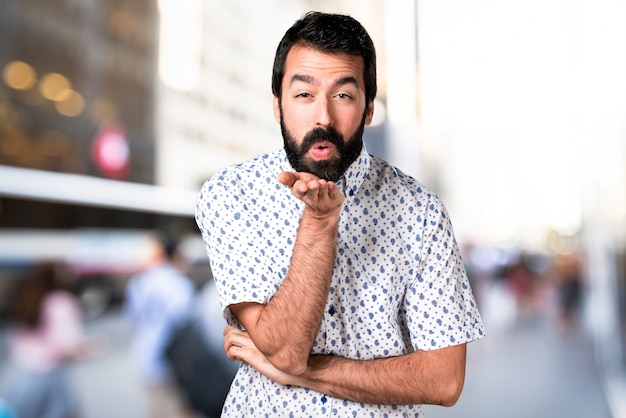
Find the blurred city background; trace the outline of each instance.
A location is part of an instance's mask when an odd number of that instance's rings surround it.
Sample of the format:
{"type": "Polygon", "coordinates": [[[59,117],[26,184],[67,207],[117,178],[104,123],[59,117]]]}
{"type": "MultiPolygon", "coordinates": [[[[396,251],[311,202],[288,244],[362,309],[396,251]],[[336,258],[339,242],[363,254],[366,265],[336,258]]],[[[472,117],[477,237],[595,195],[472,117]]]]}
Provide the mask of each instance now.
{"type": "MultiPolygon", "coordinates": [[[[261,0],[0,0],[0,316],[24,270],[41,259],[58,259],[73,271],[88,330],[106,339],[106,348],[100,356],[73,364],[72,374],[88,417],[143,418],[146,400],[130,370],[127,345],[132,333],[121,311],[126,283],[145,253],[147,234],[156,229],[181,238],[189,275],[200,290],[211,277],[208,261],[193,218],[195,199],[202,183],[221,168],[283,145],[280,130],[273,117],[270,81],[274,51],[285,30],[308,9],[351,14],[365,25],[377,45],[379,94],[375,106],[375,122],[364,133],[368,151],[387,159],[440,194],[449,211],[487,330],[487,338],[469,345],[466,388],[458,404],[451,408],[427,407],[429,417],[626,417],[626,0],[261,0]]],[[[0,324],[0,376],[5,355],[4,324],[0,324]]]]}

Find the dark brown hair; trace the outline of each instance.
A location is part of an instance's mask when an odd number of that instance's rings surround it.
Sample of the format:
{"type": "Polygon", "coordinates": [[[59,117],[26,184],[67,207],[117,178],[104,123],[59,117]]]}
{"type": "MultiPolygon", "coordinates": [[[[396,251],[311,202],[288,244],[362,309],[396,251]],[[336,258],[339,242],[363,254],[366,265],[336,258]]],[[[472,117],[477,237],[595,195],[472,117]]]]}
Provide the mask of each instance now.
{"type": "Polygon", "coordinates": [[[364,76],[366,99],[367,105],[376,98],[377,91],[376,56],[374,44],[364,27],[355,19],[346,15],[324,13],[311,11],[295,22],[287,31],[278,45],[274,61],[272,79],[272,93],[281,100],[282,94],[282,81],[285,71],[285,61],[292,46],[299,45],[312,48],[328,54],[337,54],[344,53],[362,57],[364,62],[364,76]]]}
{"type": "Polygon", "coordinates": [[[13,295],[9,309],[9,318],[14,324],[24,326],[33,329],[39,326],[41,318],[41,311],[44,299],[49,294],[55,291],[62,290],[69,290],[69,271],[63,264],[53,261],[42,261],[27,271],[23,278],[21,278],[13,295]]]}

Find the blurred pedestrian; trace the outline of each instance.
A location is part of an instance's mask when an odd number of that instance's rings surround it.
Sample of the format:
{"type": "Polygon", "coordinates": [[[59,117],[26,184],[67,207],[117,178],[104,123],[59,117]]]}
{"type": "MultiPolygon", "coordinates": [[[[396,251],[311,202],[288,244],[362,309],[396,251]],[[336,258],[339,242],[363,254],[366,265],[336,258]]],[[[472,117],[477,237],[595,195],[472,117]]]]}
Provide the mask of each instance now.
{"type": "Polygon", "coordinates": [[[197,298],[195,316],[181,327],[175,330],[169,343],[166,348],[165,354],[172,368],[173,375],[194,411],[201,414],[205,418],[218,418],[221,414],[223,405],[238,367],[238,363],[229,361],[222,348],[223,332],[227,322],[221,317],[221,309],[212,278],[200,290],[197,298]]]}
{"type": "Polygon", "coordinates": [[[147,390],[149,402],[149,418],[175,418],[192,416],[185,400],[175,382],[164,354],[164,350],[174,330],[189,319],[193,312],[195,292],[194,286],[190,279],[183,274],[181,267],[183,261],[178,251],[178,241],[155,234],[149,245],[145,262],[141,272],[131,278],[126,289],[125,310],[133,328],[132,354],[139,378],[147,390]]]}
{"type": "Polygon", "coordinates": [[[581,255],[577,252],[556,256],[557,282],[558,320],[558,326],[561,333],[566,334],[576,329],[578,325],[579,317],[582,306],[583,291],[582,272],[582,264],[581,255]]]}
{"type": "Polygon", "coordinates": [[[526,254],[522,254],[504,268],[501,274],[510,292],[514,295],[515,299],[517,315],[521,318],[527,319],[532,317],[534,313],[535,305],[534,299],[535,295],[535,277],[527,266],[526,254]]]}
{"type": "Polygon", "coordinates": [[[79,401],[69,379],[67,366],[74,359],[88,353],[93,344],[83,333],[80,305],[76,297],[70,290],[70,273],[62,264],[54,262],[42,262],[34,267],[20,283],[11,301],[9,312],[10,327],[8,337],[9,363],[3,383],[2,397],[19,418],[71,418],[80,416],[79,401]]]}

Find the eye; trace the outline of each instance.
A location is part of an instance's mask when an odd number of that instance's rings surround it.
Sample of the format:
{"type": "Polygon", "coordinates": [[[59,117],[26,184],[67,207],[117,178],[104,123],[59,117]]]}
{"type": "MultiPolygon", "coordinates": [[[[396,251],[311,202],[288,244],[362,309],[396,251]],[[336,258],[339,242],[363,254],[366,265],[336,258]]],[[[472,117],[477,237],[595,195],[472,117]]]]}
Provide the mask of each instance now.
{"type": "Polygon", "coordinates": [[[311,94],[307,92],[302,92],[295,95],[296,98],[299,98],[297,97],[306,98],[311,97],[311,94]]]}
{"type": "Polygon", "coordinates": [[[346,93],[338,93],[336,96],[341,99],[345,99],[347,100],[352,99],[352,96],[350,94],[346,93]]]}

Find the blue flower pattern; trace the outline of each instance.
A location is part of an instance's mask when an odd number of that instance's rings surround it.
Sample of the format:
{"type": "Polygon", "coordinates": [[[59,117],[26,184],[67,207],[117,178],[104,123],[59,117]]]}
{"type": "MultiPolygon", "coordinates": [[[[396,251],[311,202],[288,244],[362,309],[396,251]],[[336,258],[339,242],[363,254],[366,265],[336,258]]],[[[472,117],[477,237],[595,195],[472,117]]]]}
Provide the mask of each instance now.
{"type": "MultiPolygon", "coordinates": [[[[312,354],[328,354],[363,360],[407,354],[417,349],[428,350],[469,342],[484,337],[484,328],[465,271],[447,212],[437,195],[415,180],[364,150],[338,183],[346,196],[341,215],[336,259],[324,317],[312,350],[312,354]]],[[[241,327],[228,308],[230,304],[242,302],[269,303],[288,271],[303,204],[275,179],[281,171],[293,171],[282,149],[228,168],[215,175],[204,184],[197,201],[196,220],[206,245],[225,317],[230,324],[241,327]]],[[[372,405],[341,400],[303,388],[282,386],[264,377],[252,367],[243,364],[238,372],[224,406],[223,417],[423,417],[421,405],[372,405]]]]}

